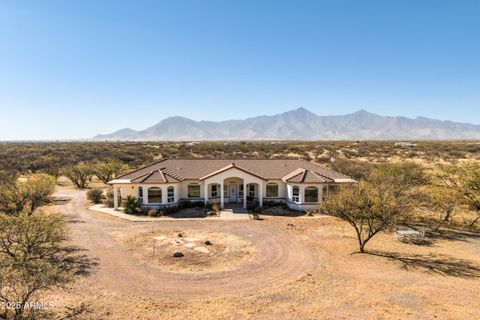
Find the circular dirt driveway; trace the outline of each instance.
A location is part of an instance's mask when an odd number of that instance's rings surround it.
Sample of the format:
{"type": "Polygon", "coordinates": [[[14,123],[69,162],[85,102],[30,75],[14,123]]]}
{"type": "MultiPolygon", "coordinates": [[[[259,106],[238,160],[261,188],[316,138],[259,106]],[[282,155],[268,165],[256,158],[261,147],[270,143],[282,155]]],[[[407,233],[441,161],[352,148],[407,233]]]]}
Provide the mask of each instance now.
{"type": "Polygon", "coordinates": [[[65,215],[71,230],[72,241],[77,245],[87,250],[89,256],[98,260],[98,265],[85,281],[87,285],[106,292],[119,295],[130,294],[160,298],[165,297],[184,298],[207,297],[237,294],[241,291],[259,290],[269,286],[281,283],[304,274],[315,268],[317,258],[313,250],[298,238],[266,221],[178,221],[134,222],[126,221],[92,212],[87,209],[89,205],[85,199],[85,192],[63,187],[57,190],[56,196],[69,198],[71,200],[62,205],[62,211],[65,215]],[[190,274],[164,271],[134,256],[115,235],[119,233],[139,233],[165,231],[173,231],[178,230],[187,231],[192,230],[231,234],[249,241],[255,249],[251,258],[233,268],[211,272],[194,273],[190,274]]]}

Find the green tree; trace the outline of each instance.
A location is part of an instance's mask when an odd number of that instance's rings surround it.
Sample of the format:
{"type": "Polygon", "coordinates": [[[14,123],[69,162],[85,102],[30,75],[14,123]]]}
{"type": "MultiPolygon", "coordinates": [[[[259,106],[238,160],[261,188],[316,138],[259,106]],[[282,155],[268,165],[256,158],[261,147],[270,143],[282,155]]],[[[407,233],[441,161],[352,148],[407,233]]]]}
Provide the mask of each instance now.
{"type": "Polygon", "coordinates": [[[448,224],[455,215],[461,199],[458,191],[453,188],[446,186],[432,185],[427,188],[424,192],[425,197],[424,198],[423,204],[421,207],[426,211],[432,212],[435,216],[437,222],[435,226],[432,226],[432,230],[436,232],[442,227],[448,224]]]}
{"type": "Polygon", "coordinates": [[[29,175],[6,183],[0,183],[0,211],[13,215],[17,215],[23,211],[28,207],[29,211],[32,212],[39,207],[44,205],[50,202],[50,198],[55,189],[56,179],[53,177],[43,173],[29,175]]]}
{"type": "Polygon", "coordinates": [[[84,163],[77,163],[79,164],[72,165],[65,168],[62,172],[62,174],[69,178],[76,187],[81,189],[85,189],[89,180],[94,174],[94,167],[92,164],[84,163]]]}
{"type": "Polygon", "coordinates": [[[466,205],[478,215],[470,222],[470,226],[474,226],[480,219],[480,164],[476,162],[467,162],[459,165],[444,166],[443,169],[439,175],[439,179],[441,180],[444,186],[453,188],[457,191],[461,198],[461,202],[466,205]]]}
{"type": "Polygon", "coordinates": [[[130,168],[125,164],[118,161],[111,160],[107,162],[100,162],[96,164],[94,168],[95,174],[102,182],[106,184],[121,174],[127,171],[130,168]]]}
{"type": "Polygon", "coordinates": [[[401,165],[384,165],[372,171],[365,180],[353,185],[341,187],[336,194],[327,198],[322,204],[322,210],[347,222],[355,229],[360,252],[364,253],[366,244],[378,233],[394,226],[401,220],[405,220],[410,214],[418,203],[418,194],[414,189],[426,181],[422,170],[414,166],[399,164],[401,165]]]}
{"type": "Polygon", "coordinates": [[[18,304],[12,309],[0,309],[0,319],[34,319],[38,317],[36,313],[41,311],[34,308],[27,308],[29,301],[39,301],[39,295],[49,289],[63,287],[75,280],[76,276],[83,274],[92,266],[91,261],[77,249],[64,245],[68,237],[67,230],[61,216],[56,214],[52,215],[46,215],[38,211],[31,214],[27,211],[17,216],[13,216],[0,213],[0,302],[14,302],[18,304]]]}

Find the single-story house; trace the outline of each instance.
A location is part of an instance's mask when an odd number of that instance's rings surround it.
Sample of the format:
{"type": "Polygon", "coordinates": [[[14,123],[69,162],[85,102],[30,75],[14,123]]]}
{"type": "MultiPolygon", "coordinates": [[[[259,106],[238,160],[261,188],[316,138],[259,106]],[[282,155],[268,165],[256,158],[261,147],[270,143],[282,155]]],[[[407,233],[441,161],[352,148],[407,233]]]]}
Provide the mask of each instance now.
{"type": "Polygon", "coordinates": [[[242,206],[246,209],[248,201],[254,201],[261,208],[265,201],[286,203],[289,208],[302,211],[317,208],[332,187],[342,184],[356,182],[349,177],[304,160],[296,159],[189,159],[164,159],[121,176],[109,182],[114,187],[114,207],[118,208],[120,199],[132,196],[138,198],[142,206],[158,208],[172,206],[182,199],[214,203],[219,203],[221,208],[228,206],[242,206]]]}

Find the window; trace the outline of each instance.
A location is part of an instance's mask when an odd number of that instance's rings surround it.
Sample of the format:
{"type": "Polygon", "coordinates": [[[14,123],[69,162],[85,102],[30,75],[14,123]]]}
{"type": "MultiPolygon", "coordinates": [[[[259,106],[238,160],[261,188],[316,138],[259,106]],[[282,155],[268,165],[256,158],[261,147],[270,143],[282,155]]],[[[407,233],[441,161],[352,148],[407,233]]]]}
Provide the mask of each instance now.
{"type": "Polygon", "coordinates": [[[211,197],[218,197],[218,186],[217,184],[213,184],[211,187],[211,197]]]}
{"type": "Polygon", "coordinates": [[[153,187],[148,189],[148,201],[149,205],[151,203],[153,204],[158,203],[162,203],[162,192],[161,188],[155,187],[153,187]]]}
{"type": "Polygon", "coordinates": [[[137,197],[140,203],[143,203],[143,189],[140,185],[140,187],[138,187],[137,197]]]}
{"type": "Polygon", "coordinates": [[[250,198],[254,198],[255,196],[255,185],[253,184],[249,184],[248,187],[248,195],[250,198]]]}
{"type": "Polygon", "coordinates": [[[278,197],[278,184],[274,183],[267,183],[266,188],[266,197],[278,197]]]}
{"type": "Polygon", "coordinates": [[[314,187],[309,187],[305,188],[305,202],[318,202],[318,188],[314,187]]]}
{"type": "Polygon", "coordinates": [[[200,185],[198,184],[189,184],[188,187],[188,197],[191,198],[196,198],[200,197],[200,185]]]}
{"type": "Polygon", "coordinates": [[[167,192],[167,202],[169,203],[173,203],[175,201],[174,192],[174,187],[168,187],[167,192]]]}
{"type": "Polygon", "coordinates": [[[239,189],[239,196],[242,197],[243,197],[243,184],[240,184],[239,189]]]}
{"type": "Polygon", "coordinates": [[[293,186],[292,191],[292,201],[296,202],[300,202],[299,191],[299,187],[297,186],[293,186]]]}

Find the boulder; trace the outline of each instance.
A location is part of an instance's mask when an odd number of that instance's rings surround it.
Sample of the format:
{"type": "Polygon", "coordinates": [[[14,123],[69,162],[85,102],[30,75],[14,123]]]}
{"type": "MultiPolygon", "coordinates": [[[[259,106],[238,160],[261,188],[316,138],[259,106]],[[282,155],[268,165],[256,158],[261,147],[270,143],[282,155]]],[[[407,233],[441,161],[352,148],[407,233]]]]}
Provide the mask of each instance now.
{"type": "Polygon", "coordinates": [[[208,240],[207,240],[203,243],[206,245],[212,245],[212,243],[208,240]]]}
{"type": "Polygon", "coordinates": [[[180,258],[178,257],[183,257],[184,255],[182,252],[178,251],[177,251],[173,253],[173,257],[180,258]]]}

